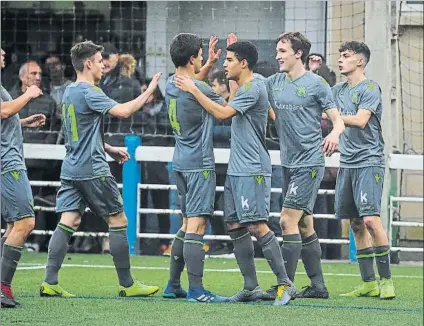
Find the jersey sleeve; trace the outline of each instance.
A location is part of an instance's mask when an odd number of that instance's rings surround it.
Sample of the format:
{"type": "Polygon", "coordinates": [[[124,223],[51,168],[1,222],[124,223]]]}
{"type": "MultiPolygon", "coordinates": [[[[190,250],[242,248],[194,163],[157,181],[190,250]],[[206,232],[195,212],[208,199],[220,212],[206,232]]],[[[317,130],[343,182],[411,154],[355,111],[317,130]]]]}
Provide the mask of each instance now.
{"type": "Polygon", "coordinates": [[[330,86],[329,85],[322,77],[320,77],[317,84],[317,88],[316,99],[320,105],[323,111],[337,107],[335,102],[334,100],[333,93],[330,86]]]}
{"type": "Polygon", "coordinates": [[[116,101],[108,97],[99,87],[95,86],[89,88],[86,92],[85,97],[87,104],[90,108],[92,110],[102,114],[105,115],[108,113],[111,108],[118,104],[116,101]]]}
{"type": "Polygon", "coordinates": [[[265,85],[267,90],[268,96],[268,100],[272,108],[275,108],[274,97],[273,99],[272,92],[272,86],[274,82],[275,78],[275,75],[272,75],[264,80],[265,85]]]}
{"type": "Polygon", "coordinates": [[[376,111],[381,102],[381,93],[380,89],[378,85],[372,82],[369,82],[365,87],[358,100],[358,107],[359,109],[363,109],[371,111],[372,113],[376,113],[376,111]]]}
{"type": "Polygon", "coordinates": [[[259,98],[259,90],[257,86],[251,83],[247,83],[238,89],[235,96],[233,100],[228,103],[228,107],[229,106],[233,108],[239,113],[243,115],[250,109],[255,106],[259,98]]]}

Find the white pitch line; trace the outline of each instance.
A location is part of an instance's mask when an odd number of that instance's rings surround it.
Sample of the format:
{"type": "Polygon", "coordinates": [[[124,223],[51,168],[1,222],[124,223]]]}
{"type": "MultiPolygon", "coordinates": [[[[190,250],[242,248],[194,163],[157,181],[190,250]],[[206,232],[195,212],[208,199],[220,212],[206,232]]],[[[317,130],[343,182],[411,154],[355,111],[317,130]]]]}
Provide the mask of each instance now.
{"type": "MultiPolygon", "coordinates": [[[[113,269],[116,267],[109,265],[98,265],[76,264],[63,264],[62,267],[87,268],[100,268],[113,269]]],[[[170,269],[167,267],[157,267],[135,266],[131,266],[131,269],[138,270],[154,270],[161,271],[159,270],[167,271],[170,269]]],[[[240,273],[240,269],[234,268],[236,269],[205,269],[204,272],[211,272],[234,273],[240,273]]],[[[329,276],[352,277],[359,277],[359,274],[335,273],[324,273],[324,276],[329,276]]],[[[36,265],[34,266],[28,266],[18,267],[17,270],[32,270],[45,269],[45,265],[36,265]]],[[[423,276],[399,275],[393,275],[394,278],[419,279],[423,279],[423,276]]],[[[262,271],[258,270],[257,273],[260,274],[272,274],[272,271],[262,271]]],[[[306,272],[297,272],[297,274],[306,275],[306,272]]]]}

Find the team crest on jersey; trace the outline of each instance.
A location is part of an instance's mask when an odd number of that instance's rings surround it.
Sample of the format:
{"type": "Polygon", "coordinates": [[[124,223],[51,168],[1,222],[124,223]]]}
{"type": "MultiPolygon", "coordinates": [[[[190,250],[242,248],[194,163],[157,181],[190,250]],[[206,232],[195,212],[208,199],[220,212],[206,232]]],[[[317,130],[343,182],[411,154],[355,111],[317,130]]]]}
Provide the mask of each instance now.
{"type": "Polygon", "coordinates": [[[209,88],[210,86],[207,82],[203,81],[199,82],[204,86],[205,86],[209,88]]]}
{"type": "Polygon", "coordinates": [[[11,171],[10,173],[15,180],[18,181],[19,179],[19,171],[11,171]]]}
{"type": "Polygon", "coordinates": [[[250,83],[246,83],[245,88],[246,91],[252,87],[252,84],[250,83]]]}
{"type": "Polygon", "coordinates": [[[374,90],[375,86],[373,83],[369,83],[368,86],[368,87],[370,90],[374,90]]]}
{"type": "Polygon", "coordinates": [[[375,182],[378,183],[381,181],[382,177],[380,173],[376,173],[374,176],[375,182]]]}
{"type": "Polygon", "coordinates": [[[358,93],[355,91],[352,95],[352,103],[354,104],[358,104],[358,93]]]}
{"type": "Polygon", "coordinates": [[[263,181],[263,176],[261,175],[257,175],[259,176],[255,176],[255,179],[258,185],[261,185],[263,181]]]}
{"type": "Polygon", "coordinates": [[[316,169],[311,169],[310,173],[311,171],[311,177],[312,179],[316,179],[318,172],[316,169]]]}
{"type": "Polygon", "coordinates": [[[303,86],[297,86],[296,88],[296,92],[297,96],[302,97],[306,97],[306,88],[303,86]]]}
{"type": "Polygon", "coordinates": [[[209,178],[210,174],[210,170],[206,170],[202,171],[202,174],[205,180],[207,180],[209,178]]]}

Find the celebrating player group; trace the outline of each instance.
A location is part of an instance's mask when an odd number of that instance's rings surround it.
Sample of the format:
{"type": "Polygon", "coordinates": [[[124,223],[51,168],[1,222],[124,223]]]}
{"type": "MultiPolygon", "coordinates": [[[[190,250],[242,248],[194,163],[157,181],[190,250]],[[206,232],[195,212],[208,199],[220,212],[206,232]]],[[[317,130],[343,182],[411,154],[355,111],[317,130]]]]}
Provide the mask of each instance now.
{"type": "MultiPolygon", "coordinates": [[[[355,239],[362,284],[351,292],[341,295],[351,297],[378,297],[391,300],[396,295],[391,275],[389,242],[380,218],[381,201],[385,167],[384,146],[381,127],[382,109],[381,88],[365,76],[364,70],[370,59],[370,51],[366,44],[354,41],[341,44],[338,68],[347,80],[331,88],[323,78],[304,68],[312,43],[300,32],[285,32],[276,39],[276,57],[280,71],[266,79],[252,72],[258,60],[258,50],[252,42],[238,41],[235,34],[229,34],[223,67],[230,86],[230,95],[227,101],[216,94],[204,80],[221,55],[221,50],[216,50],[217,37],[210,37],[208,59],[203,67],[203,46],[201,38],[194,34],[182,33],[175,36],[170,47],[170,56],[175,66],[175,74],[167,80],[165,96],[169,119],[175,138],[173,165],[183,221],[172,245],[169,279],[162,296],[170,299],[181,298],[198,303],[226,303],[271,300],[276,305],[286,305],[295,298],[329,298],[321,266],[321,248],[313,224],[313,209],[325,169],[325,157],[340,151],[340,168],[337,176],[335,205],[337,218],[349,220],[355,239]],[[229,297],[219,295],[203,288],[204,255],[203,240],[208,221],[214,218],[215,183],[215,164],[213,148],[213,132],[215,120],[232,119],[230,156],[224,191],[224,215],[238,265],[244,280],[241,291],[229,297]],[[280,223],[283,233],[282,247],[267,224],[270,212],[271,178],[271,162],[265,139],[267,123],[270,118],[275,120],[279,137],[283,199],[280,223]],[[256,273],[252,235],[256,238],[275,277],[275,286],[265,290],[260,287],[256,273]],[[297,263],[301,256],[310,283],[298,291],[294,285],[297,263]],[[322,140],[321,117],[331,120],[334,129],[322,140]],[[180,280],[185,266],[187,270],[189,289],[183,289],[180,280]],[[374,257],[380,278],[378,283],[374,270],[374,257]]],[[[109,226],[110,250],[119,280],[119,297],[152,296],[160,287],[145,285],[132,278],[126,230],[127,222],[120,193],[106,160],[106,153],[122,164],[130,157],[125,151],[103,142],[103,116],[108,114],[118,118],[128,118],[140,109],[157,87],[161,73],[155,74],[147,90],[132,101],[119,104],[105,95],[97,85],[103,75],[102,47],[89,41],[76,44],[71,50],[71,60],[77,76],[76,81],[67,87],[62,100],[62,120],[66,151],[61,170],[61,186],[58,192],[56,212],[60,214],[60,220],[50,240],[45,276],[40,288],[40,296],[69,297],[74,296],[59,285],[58,274],[67,252],[69,239],[78,228],[87,205],[96,215],[103,217],[109,226]]],[[[11,285],[25,241],[35,225],[32,194],[25,167],[21,126],[38,127],[44,125],[46,117],[42,114],[19,120],[19,112],[31,99],[43,94],[37,86],[32,86],[15,101],[1,86],[1,213],[7,224],[7,231],[2,240],[1,283],[1,307],[15,307],[19,305],[12,292],[11,285]]],[[[4,69],[4,53],[2,49],[1,66],[4,69]]]]}

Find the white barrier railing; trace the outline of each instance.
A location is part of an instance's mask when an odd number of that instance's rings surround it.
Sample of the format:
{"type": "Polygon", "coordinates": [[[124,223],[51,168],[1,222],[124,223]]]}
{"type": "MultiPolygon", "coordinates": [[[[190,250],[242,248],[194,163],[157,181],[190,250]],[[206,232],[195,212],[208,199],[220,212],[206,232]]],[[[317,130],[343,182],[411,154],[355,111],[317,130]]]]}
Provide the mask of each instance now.
{"type": "MultiPolygon", "coordinates": [[[[62,160],[66,153],[63,145],[24,144],[25,158],[30,159],[57,160],[62,160]]],[[[135,159],[139,161],[162,162],[171,162],[174,149],[169,147],[140,146],[135,149],[135,159]]],[[[423,170],[423,155],[415,155],[390,154],[388,158],[388,164],[391,169],[416,170],[423,170]]],[[[176,185],[139,184],[137,188],[138,197],[137,208],[137,214],[146,214],[150,213],[161,214],[180,214],[180,210],[168,209],[158,209],[140,208],[140,189],[169,190],[176,190],[176,185]]],[[[423,223],[399,221],[393,221],[394,203],[395,201],[423,202],[422,198],[408,197],[390,197],[390,215],[389,231],[390,239],[392,239],[392,226],[407,227],[423,227],[423,223]]],[[[216,164],[224,164],[228,163],[229,157],[229,149],[214,149],[216,164]]],[[[171,239],[174,236],[169,234],[141,233],[137,232],[137,238],[167,238],[171,239]]],[[[324,158],[326,167],[339,167],[339,156],[337,153],[329,157],[324,158]]],[[[32,186],[60,187],[60,182],[55,181],[31,181],[32,186]]],[[[107,233],[95,232],[76,232],[74,236],[107,236],[107,233]]],[[[348,244],[350,240],[342,239],[322,239],[320,243],[333,243],[348,244]]],[[[270,152],[271,160],[273,165],[279,165],[279,151],[271,150],[270,152]]],[[[392,250],[396,250],[408,252],[423,252],[423,248],[415,248],[393,247],[392,250]]],[[[228,236],[205,235],[205,239],[214,240],[229,240],[228,236]]],[[[37,206],[33,208],[37,211],[45,211],[54,212],[55,208],[50,207],[37,206]]],[[[315,218],[324,218],[333,219],[336,217],[332,214],[316,214],[315,218]]],[[[323,195],[334,194],[334,190],[327,190],[321,189],[319,194],[323,195]]],[[[51,234],[52,231],[33,230],[33,234],[51,234]]],[[[282,193],[281,188],[272,188],[272,193],[282,193]]],[[[271,216],[280,217],[280,212],[271,212],[271,216]]],[[[214,215],[223,216],[223,211],[216,211],[214,215]]],[[[217,187],[217,191],[223,191],[224,187],[217,187]]],[[[107,156],[108,161],[112,161],[111,157],[107,156]]],[[[139,226],[139,218],[137,218],[137,226],[139,226]]],[[[118,187],[123,188],[122,183],[118,187]]]]}
{"type": "MultiPolygon", "coordinates": [[[[423,198],[419,197],[404,197],[390,196],[390,200],[389,204],[390,208],[389,219],[389,231],[388,229],[390,243],[392,243],[393,237],[393,226],[406,227],[417,227],[424,228],[424,223],[416,222],[398,221],[394,221],[394,214],[397,207],[395,207],[394,203],[406,202],[413,203],[424,203],[423,198]]],[[[398,247],[393,247],[391,249],[394,253],[395,251],[408,252],[413,252],[420,253],[424,252],[423,248],[398,247]]]]}

